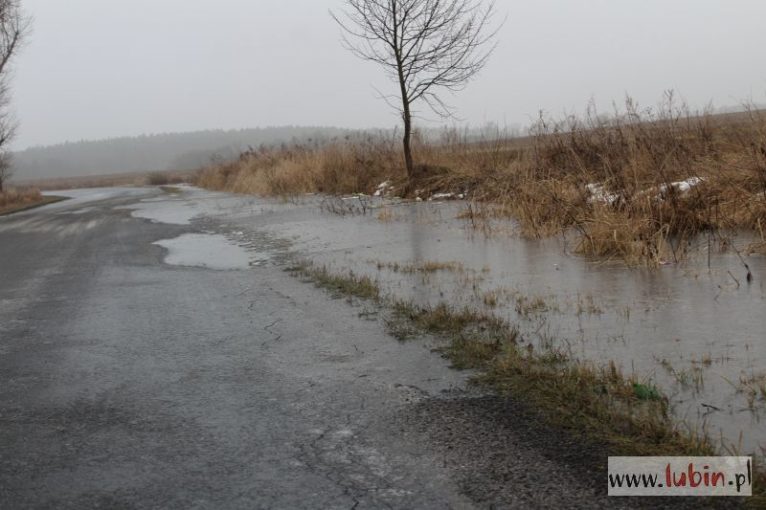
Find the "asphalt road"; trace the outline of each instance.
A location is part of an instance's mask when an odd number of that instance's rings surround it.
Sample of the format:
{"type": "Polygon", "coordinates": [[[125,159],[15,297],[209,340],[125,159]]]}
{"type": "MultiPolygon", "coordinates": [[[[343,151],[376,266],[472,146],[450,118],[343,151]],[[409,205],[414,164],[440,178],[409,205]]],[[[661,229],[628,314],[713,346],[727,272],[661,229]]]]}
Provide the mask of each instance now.
{"type": "Polygon", "coordinates": [[[163,197],[159,190],[145,189],[88,202],[70,201],[0,219],[0,508],[441,508],[614,508],[627,502],[606,499],[602,468],[606,458],[577,441],[551,432],[509,401],[465,390],[465,374],[451,370],[424,342],[396,343],[373,313],[295,279],[273,263],[234,272],[165,265],[165,249],[152,242],[200,231],[200,224],[172,225],[132,217],[129,210],[118,208],[144,197],[163,197]]]}

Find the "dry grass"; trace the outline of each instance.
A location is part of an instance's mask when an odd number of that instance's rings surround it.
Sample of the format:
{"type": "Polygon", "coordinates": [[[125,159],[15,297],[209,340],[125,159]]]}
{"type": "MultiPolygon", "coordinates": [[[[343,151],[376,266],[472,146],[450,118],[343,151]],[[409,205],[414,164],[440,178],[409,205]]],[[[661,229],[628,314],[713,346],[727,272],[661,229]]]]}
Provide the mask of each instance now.
{"type": "Polygon", "coordinates": [[[405,195],[426,197],[435,192],[468,193],[474,203],[464,217],[476,226],[488,218],[515,218],[523,236],[542,237],[564,232],[577,234],[576,251],[584,255],[621,260],[633,265],[656,265],[683,259],[690,243],[701,233],[746,230],[762,234],[766,219],[766,111],[724,115],[693,115],[683,106],[676,106],[671,93],[657,110],[641,110],[628,99],[624,110],[606,118],[590,108],[583,118],[570,117],[558,122],[542,117],[527,138],[517,139],[492,138],[479,142],[449,131],[437,144],[414,140],[419,165],[413,180],[405,177],[396,140],[373,138],[346,140],[319,147],[287,147],[247,152],[237,162],[202,170],[196,183],[204,187],[235,192],[283,196],[305,193],[372,193],[380,182],[389,181],[405,195]],[[692,178],[692,186],[680,184],[692,178]]]}
{"type": "Polygon", "coordinates": [[[400,162],[399,153],[393,141],[369,137],[362,139],[337,141],[318,148],[314,146],[294,146],[275,149],[263,148],[243,153],[238,161],[209,168],[200,172],[197,178],[197,184],[206,188],[241,193],[274,196],[288,196],[306,193],[347,194],[363,191],[371,192],[381,182],[388,179],[401,180],[404,174],[400,162]]]}
{"type": "Polygon", "coordinates": [[[578,235],[577,251],[582,254],[622,260],[630,264],[655,265],[684,258],[689,243],[701,233],[743,230],[760,232],[766,220],[766,113],[754,111],[734,116],[693,116],[681,108],[675,108],[671,97],[659,112],[640,112],[628,101],[624,115],[605,119],[591,110],[584,120],[573,118],[555,124],[543,119],[537,125],[531,148],[515,162],[475,189],[474,197],[491,206],[484,211],[485,216],[509,215],[519,221],[522,232],[529,236],[541,237],[564,231],[575,231],[578,235]],[[680,183],[690,179],[698,183],[685,189],[680,183]]]}
{"type": "Polygon", "coordinates": [[[351,272],[348,276],[334,274],[329,271],[326,266],[318,267],[309,262],[304,261],[288,269],[288,272],[302,276],[312,282],[317,286],[332,292],[340,296],[354,297],[377,301],[380,297],[380,290],[378,284],[370,278],[366,276],[358,276],[351,272]]]}
{"type": "Polygon", "coordinates": [[[747,247],[746,254],[748,255],[755,254],[766,255],[766,241],[762,240],[758,242],[752,243],[747,247]]]}
{"type": "Polygon", "coordinates": [[[0,193],[0,215],[7,214],[50,202],[52,198],[43,196],[37,188],[10,188],[0,193]]]}
{"type": "Polygon", "coordinates": [[[402,264],[395,262],[375,262],[378,270],[386,269],[396,273],[411,274],[419,273],[454,272],[460,273],[466,271],[462,263],[451,261],[447,262],[428,260],[409,264],[402,264]]]}

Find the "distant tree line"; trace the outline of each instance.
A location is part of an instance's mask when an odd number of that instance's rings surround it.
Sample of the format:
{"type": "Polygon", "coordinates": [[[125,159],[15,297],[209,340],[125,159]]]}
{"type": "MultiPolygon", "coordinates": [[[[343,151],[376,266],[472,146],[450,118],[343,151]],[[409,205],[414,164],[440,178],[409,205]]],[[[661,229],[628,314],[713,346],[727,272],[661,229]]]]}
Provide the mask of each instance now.
{"type": "Polygon", "coordinates": [[[264,145],[271,146],[283,144],[323,144],[333,140],[353,136],[355,131],[328,127],[303,127],[287,126],[234,130],[213,130],[185,133],[162,134],[115,138],[98,141],[82,141],[42,147],[34,147],[12,154],[13,169],[17,180],[25,180],[167,170],[194,170],[218,161],[234,160],[244,151],[264,145]]]}
{"type": "MultiPolygon", "coordinates": [[[[335,142],[354,142],[370,135],[387,138],[401,136],[398,130],[375,129],[362,131],[328,127],[308,127],[287,126],[234,130],[212,130],[184,133],[174,133],[115,138],[96,141],[71,142],[49,146],[34,147],[14,153],[10,159],[15,179],[19,182],[40,179],[76,177],[171,170],[176,171],[194,170],[218,163],[235,160],[244,152],[262,147],[301,145],[318,147],[335,142]]],[[[521,129],[518,125],[502,127],[490,123],[483,126],[473,128],[465,127],[418,129],[417,133],[421,140],[433,143],[450,143],[456,140],[472,142],[519,136],[521,129]]]]}

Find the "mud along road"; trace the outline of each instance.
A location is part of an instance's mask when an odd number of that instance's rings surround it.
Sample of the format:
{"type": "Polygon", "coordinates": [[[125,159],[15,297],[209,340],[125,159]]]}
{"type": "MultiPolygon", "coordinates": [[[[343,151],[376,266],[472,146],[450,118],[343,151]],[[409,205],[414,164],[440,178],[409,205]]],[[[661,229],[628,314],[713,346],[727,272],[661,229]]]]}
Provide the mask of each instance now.
{"type": "Polygon", "coordinates": [[[193,191],[174,197],[156,188],[77,191],[71,200],[0,219],[0,508],[477,508],[498,507],[541,508],[614,507],[628,503],[605,498],[604,456],[535,423],[510,401],[477,394],[466,386],[466,375],[450,369],[424,342],[398,343],[387,335],[379,317],[289,276],[277,262],[267,260],[240,267],[235,253],[217,269],[215,255],[191,244],[160,246],[154,242],[173,239],[220,242],[219,234],[229,232],[219,217],[184,219],[193,191]]]}

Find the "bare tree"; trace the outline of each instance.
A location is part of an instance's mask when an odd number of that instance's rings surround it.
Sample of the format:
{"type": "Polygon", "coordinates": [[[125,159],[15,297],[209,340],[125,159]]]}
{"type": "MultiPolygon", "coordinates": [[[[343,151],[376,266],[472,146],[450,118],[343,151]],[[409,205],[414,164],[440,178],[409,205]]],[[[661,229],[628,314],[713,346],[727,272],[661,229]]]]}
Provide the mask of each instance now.
{"type": "Polygon", "coordinates": [[[11,113],[8,108],[10,101],[9,79],[10,63],[17,52],[28,30],[30,23],[29,19],[23,14],[19,0],[0,0],[0,192],[2,192],[6,181],[10,178],[11,172],[10,154],[8,150],[8,145],[15,133],[16,124],[11,113]]]}
{"type": "Polygon", "coordinates": [[[392,80],[398,84],[401,106],[391,104],[389,96],[384,96],[388,103],[401,113],[404,125],[404,155],[408,176],[413,178],[414,170],[411,146],[413,103],[423,100],[435,114],[446,117],[452,114],[452,108],[440,97],[440,92],[462,90],[467,84],[485,65],[495,46],[491,42],[498,30],[490,27],[494,9],[494,2],[485,3],[481,0],[346,0],[346,7],[341,16],[331,12],[332,17],[342,27],[345,46],[358,57],[381,65],[392,80]]]}

